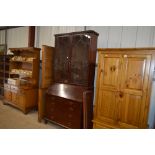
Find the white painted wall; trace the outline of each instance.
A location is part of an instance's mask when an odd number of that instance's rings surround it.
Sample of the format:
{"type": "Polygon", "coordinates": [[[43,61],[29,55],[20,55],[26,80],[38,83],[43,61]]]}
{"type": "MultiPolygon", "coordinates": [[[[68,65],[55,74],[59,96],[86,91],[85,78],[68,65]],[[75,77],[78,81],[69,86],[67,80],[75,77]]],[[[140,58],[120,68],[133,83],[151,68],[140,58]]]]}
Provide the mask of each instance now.
{"type": "Polygon", "coordinates": [[[28,47],[28,27],[17,27],[19,28],[8,29],[7,32],[7,47],[9,50],[9,48],[24,47],[28,47]]]}
{"type": "MultiPolygon", "coordinates": [[[[143,47],[155,47],[155,26],[90,26],[85,28],[88,30],[94,30],[99,33],[98,44],[98,48],[125,48],[143,47]]],[[[153,124],[155,121],[155,82],[153,82],[152,87],[152,92],[150,104],[150,109],[148,122],[149,126],[149,128],[153,128],[153,124]]],[[[95,80],[96,82],[96,78],[95,76],[95,80]]],[[[96,84],[93,85],[96,86],[96,84]]]]}

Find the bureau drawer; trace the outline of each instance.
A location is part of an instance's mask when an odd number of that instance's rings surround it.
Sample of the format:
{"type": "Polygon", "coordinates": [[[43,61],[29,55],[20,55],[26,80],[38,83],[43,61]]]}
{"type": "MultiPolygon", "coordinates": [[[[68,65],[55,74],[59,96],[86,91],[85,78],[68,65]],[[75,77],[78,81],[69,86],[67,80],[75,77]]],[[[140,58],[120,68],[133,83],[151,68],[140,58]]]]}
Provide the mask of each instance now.
{"type": "Polygon", "coordinates": [[[47,95],[46,97],[45,112],[45,117],[49,119],[50,120],[57,122],[58,124],[62,124],[62,125],[67,127],[70,128],[82,128],[82,103],[80,103],[68,100],[63,98],[52,96],[47,95]]]}

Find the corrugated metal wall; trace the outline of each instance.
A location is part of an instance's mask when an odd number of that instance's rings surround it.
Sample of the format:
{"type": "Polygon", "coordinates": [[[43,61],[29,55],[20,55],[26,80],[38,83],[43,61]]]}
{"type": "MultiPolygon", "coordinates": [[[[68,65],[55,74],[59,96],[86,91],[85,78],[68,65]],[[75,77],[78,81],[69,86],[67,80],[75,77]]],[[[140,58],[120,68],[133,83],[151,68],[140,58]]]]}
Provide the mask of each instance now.
{"type": "Polygon", "coordinates": [[[0,33],[0,44],[5,44],[5,30],[1,30],[0,33]]]}
{"type": "Polygon", "coordinates": [[[7,32],[7,46],[8,48],[21,47],[27,47],[28,45],[28,27],[20,27],[18,28],[8,29],[7,32]]]}
{"type": "MultiPolygon", "coordinates": [[[[130,48],[139,47],[155,47],[155,26],[113,26],[89,26],[91,27],[86,27],[87,30],[94,30],[99,33],[98,44],[98,48],[125,48],[132,47],[130,48]]],[[[155,92],[155,82],[153,82],[152,89],[151,101],[150,108],[149,118],[148,123],[150,128],[153,128],[153,125],[155,121],[155,100],[154,96],[155,92]]],[[[96,77],[95,80],[96,82],[96,77]]]]}
{"type": "Polygon", "coordinates": [[[94,30],[99,33],[98,46],[98,47],[103,48],[114,48],[135,47],[155,47],[155,26],[90,26],[85,28],[88,30],[94,30]]]}
{"type": "Polygon", "coordinates": [[[35,44],[36,46],[41,48],[42,45],[45,45],[54,46],[55,40],[54,35],[60,33],[65,33],[77,31],[81,31],[84,30],[84,26],[38,26],[40,27],[36,27],[36,39],[35,44]]]}
{"type": "MultiPolygon", "coordinates": [[[[81,31],[84,30],[84,26],[38,26],[36,27],[36,31],[35,35],[36,33],[35,40],[35,46],[41,48],[43,44],[44,45],[54,46],[55,42],[55,38],[54,35],[60,33],[65,33],[77,31],[81,31]]],[[[41,54],[41,58],[42,60],[42,56],[41,54]]]]}

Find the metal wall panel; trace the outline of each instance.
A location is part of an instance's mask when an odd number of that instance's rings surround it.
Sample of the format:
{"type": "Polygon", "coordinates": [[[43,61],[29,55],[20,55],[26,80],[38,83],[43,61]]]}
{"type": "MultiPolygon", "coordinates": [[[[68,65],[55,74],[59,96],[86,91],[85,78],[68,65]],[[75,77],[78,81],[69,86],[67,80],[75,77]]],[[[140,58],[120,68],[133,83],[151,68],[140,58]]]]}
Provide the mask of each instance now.
{"type": "Polygon", "coordinates": [[[7,48],[22,47],[28,47],[28,27],[20,27],[18,28],[8,29],[7,32],[7,48]]]}
{"type": "MultiPolygon", "coordinates": [[[[43,44],[44,45],[53,46],[55,45],[55,36],[54,36],[55,34],[64,33],[72,32],[77,31],[82,31],[84,30],[84,26],[38,26],[40,27],[36,27],[36,33],[35,42],[35,46],[41,48],[43,44]]],[[[40,59],[42,59],[42,55],[40,55],[40,59]]]]}
{"type": "Polygon", "coordinates": [[[5,44],[5,30],[1,30],[0,33],[0,44],[5,44]]]}
{"type": "Polygon", "coordinates": [[[152,46],[154,31],[154,27],[148,26],[139,26],[137,32],[136,47],[151,47],[152,46]]]}
{"type": "Polygon", "coordinates": [[[119,26],[112,26],[109,28],[108,41],[108,48],[120,48],[121,47],[122,33],[123,27],[119,26]]]}
{"type": "Polygon", "coordinates": [[[136,47],[136,39],[137,35],[136,37],[137,31],[137,27],[135,26],[123,26],[122,36],[121,43],[121,48],[131,48],[136,47]]]}
{"type": "Polygon", "coordinates": [[[155,47],[155,27],[154,25],[153,37],[152,46],[155,47]]]}
{"type": "Polygon", "coordinates": [[[38,36],[36,37],[36,41],[34,42],[38,42],[38,47],[42,48],[40,47],[43,45],[45,45],[54,46],[55,42],[55,40],[54,35],[60,33],[65,33],[77,31],[82,31],[84,30],[84,26],[40,26],[36,28],[36,29],[38,36]]]}

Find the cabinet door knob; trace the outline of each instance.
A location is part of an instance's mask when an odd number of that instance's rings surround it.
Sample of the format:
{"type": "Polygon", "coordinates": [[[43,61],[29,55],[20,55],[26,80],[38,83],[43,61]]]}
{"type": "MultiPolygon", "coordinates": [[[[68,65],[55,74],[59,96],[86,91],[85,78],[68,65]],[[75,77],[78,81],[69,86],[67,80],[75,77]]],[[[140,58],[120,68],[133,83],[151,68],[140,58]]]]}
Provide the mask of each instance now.
{"type": "Polygon", "coordinates": [[[119,95],[121,99],[124,95],[124,94],[121,90],[119,94],[119,95]]]}

